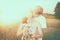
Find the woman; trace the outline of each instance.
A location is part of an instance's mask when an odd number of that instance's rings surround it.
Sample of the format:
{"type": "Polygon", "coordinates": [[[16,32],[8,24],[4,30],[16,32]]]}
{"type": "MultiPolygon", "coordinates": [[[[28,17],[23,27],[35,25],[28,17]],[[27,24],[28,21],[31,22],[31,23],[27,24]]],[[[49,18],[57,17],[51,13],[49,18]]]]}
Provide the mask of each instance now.
{"type": "Polygon", "coordinates": [[[27,22],[28,18],[26,17],[24,17],[21,22],[21,23],[17,32],[17,37],[21,37],[20,38],[19,40],[24,40],[25,37],[25,40],[26,40],[25,36],[26,38],[28,36],[27,27],[27,22]]]}

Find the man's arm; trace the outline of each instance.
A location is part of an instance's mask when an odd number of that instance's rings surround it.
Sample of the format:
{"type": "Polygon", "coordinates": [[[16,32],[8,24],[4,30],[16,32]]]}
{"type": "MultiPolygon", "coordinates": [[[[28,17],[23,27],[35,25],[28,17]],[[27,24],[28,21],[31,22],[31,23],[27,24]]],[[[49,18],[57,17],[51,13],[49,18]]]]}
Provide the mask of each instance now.
{"type": "Polygon", "coordinates": [[[36,33],[31,36],[35,38],[43,37],[43,35],[40,25],[38,25],[37,28],[37,32],[36,33]]]}
{"type": "Polygon", "coordinates": [[[47,29],[47,25],[46,18],[43,16],[41,20],[41,27],[43,34],[47,29]]]}

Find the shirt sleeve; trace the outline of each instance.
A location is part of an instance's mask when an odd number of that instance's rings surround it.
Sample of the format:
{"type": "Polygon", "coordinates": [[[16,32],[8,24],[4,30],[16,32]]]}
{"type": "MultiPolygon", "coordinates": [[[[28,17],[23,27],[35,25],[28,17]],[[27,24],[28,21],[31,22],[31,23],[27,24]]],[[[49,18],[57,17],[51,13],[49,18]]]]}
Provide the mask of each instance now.
{"type": "Polygon", "coordinates": [[[43,17],[39,18],[39,23],[40,21],[41,28],[47,28],[46,20],[45,17],[41,16],[43,17]]]}

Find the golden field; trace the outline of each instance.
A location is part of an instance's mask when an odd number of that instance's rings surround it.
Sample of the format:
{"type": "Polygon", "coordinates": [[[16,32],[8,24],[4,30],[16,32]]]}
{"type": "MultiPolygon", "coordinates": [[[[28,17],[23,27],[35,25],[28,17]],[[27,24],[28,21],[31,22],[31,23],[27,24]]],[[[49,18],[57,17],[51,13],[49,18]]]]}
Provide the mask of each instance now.
{"type": "MultiPolygon", "coordinates": [[[[60,38],[59,39],[60,35],[60,20],[56,19],[54,15],[50,14],[42,14],[46,17],[47,23],[47,28],[44,32],[44,35],[43,40],[59,40],[60,38]]],[[[16,23],[14,23],[9,25],[5,25],[3,24],[4,25],[0,24],[0,40],[17,40],[17,38],[16,34],[18,27],[19,29],[19,23],[20,25],[19,21],[16,23]]]]}

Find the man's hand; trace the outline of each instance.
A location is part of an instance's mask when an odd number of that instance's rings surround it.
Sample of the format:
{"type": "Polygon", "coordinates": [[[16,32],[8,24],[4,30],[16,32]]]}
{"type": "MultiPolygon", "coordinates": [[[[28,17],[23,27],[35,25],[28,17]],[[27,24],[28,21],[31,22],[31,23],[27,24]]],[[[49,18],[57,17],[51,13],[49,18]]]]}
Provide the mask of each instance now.
{"type": "Polygon", "coordinates": [[[34,34],[30,37],[34,38],[38,38],[44,36],[41,34],[34,34]]]}

